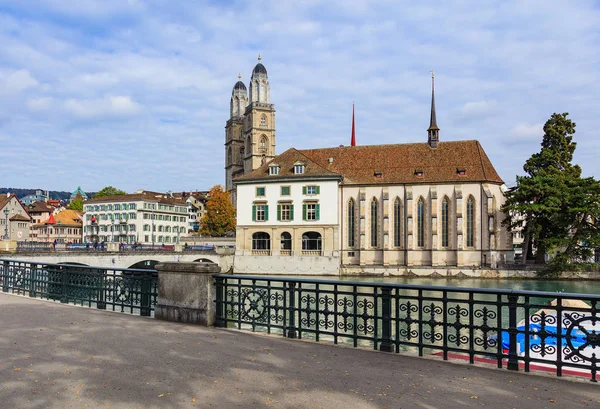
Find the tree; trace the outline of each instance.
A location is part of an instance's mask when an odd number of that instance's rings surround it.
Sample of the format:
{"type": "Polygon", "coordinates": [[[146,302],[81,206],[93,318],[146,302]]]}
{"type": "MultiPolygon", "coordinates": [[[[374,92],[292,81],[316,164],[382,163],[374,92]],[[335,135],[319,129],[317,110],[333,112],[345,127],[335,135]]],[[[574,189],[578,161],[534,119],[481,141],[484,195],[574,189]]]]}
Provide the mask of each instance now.
{"type": "Polygon", "coordinates": [[[576,146],[573,137],[576,124],[568,118],[568,113],[558,114],[554,113],[543,127],[544,133],[540,152],[532,155],[523,166],[527,176],[517,176],[517,187],[509,192],[503,210],[510,216],[503,222],[513,229],[519,227],[524,230],[524,260],[532,242],[536,248],[536,263],[545,264],[545,255],[551,252],[555,253],[554,264],[564,267],[566,262],[581,262],[590,257],[595,247],[600,246],[598,238],[599,220],[600,183],[592,178],[581,178],[581,167],[571,164],[576,146]]]}
{"type": "Polygon", "coordinates": [[[216,185],[209,191],[209,198],[206,205],[206,212],[202,218],[200,232],[202,235],[217,236],[223,236],[225,233],[234,231],[236,226],[235,210],[231,201],[229,193],[225,191],[221,185],[216,185]]]}
{"type": "Polygon", "coordinates": [[[106,196],[111,196],[124,195],[127,193],[124,191],[116,188],[112,186],[107,186],[98,192],[93,196],[94,198],[106,196]]]}
{"type": "Polygon", "coordinates": [[[83,200],[81,199],[74,199],[68,206],[67,208],[73,210],[83,211],[83,200]]]}

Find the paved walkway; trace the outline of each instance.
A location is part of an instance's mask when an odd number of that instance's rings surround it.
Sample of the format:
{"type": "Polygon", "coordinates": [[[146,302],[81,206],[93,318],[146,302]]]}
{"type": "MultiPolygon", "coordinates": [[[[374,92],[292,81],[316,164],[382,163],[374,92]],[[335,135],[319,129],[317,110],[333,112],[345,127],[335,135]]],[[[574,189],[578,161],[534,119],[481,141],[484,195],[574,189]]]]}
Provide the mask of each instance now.
{"type": "Polygon", "coordinates": [[[308,342],[286,340],[280,337],[162,322],[151,319],[0,294],[0,408],[318,408],[418,408],[422,409],[447,408],[600,408],[600,384],[440,361],[308,342]]]}

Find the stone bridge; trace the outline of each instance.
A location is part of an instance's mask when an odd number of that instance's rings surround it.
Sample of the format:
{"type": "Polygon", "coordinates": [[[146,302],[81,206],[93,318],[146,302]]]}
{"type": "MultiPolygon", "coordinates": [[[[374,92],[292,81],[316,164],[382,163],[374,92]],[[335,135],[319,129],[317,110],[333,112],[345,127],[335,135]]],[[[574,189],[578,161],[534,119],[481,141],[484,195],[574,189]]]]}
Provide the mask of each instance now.
{"type": "Polygon", "coordinates": [[[0,258],[18,260],[30,262],[56,264],[75,264],[111,268],[153,268],[158,262],[212,262],[218,264],[223,272],[229,272],[233,266],[233,249],[218,249],[214,251],[189,251],[181,252],[167,251],[163,252],[157,251],[145,251],[141,250],[113,252],[103,251],[71,251],[3,253],[0,258]]]}

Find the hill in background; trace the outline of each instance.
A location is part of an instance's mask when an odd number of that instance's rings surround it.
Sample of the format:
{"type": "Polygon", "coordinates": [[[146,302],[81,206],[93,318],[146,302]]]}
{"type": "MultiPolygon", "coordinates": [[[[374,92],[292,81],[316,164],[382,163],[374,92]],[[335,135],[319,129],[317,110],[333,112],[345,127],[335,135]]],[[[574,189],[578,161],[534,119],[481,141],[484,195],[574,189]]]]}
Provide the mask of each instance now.
{"type": "MultiPolygon", "coordinates": [[[[9,193],[14,194],[20,199],[26,196],[31,194],[35,194],[38,189],[32,189],[10,188],[0,188],[0,194],[4,194],[9,193]]],[[[49,191],[50,199],[61,200],[68,202],[71,196],[72,192],[64,191],[49,191]]],[[[90,199],[96,192],[86,192],[86,193],[90,199]]]]}

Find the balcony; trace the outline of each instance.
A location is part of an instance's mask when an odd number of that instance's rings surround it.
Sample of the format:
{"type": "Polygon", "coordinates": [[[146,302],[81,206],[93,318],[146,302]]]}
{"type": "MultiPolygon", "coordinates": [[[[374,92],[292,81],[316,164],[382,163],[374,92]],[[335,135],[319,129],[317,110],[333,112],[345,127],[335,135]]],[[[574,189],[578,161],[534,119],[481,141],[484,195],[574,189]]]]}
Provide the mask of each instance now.
{"type": "Polygon", "coordinates": [[[263,256],[269,256],[270,254],[270,250],[252,250],[252,255],[263,256]]]}

